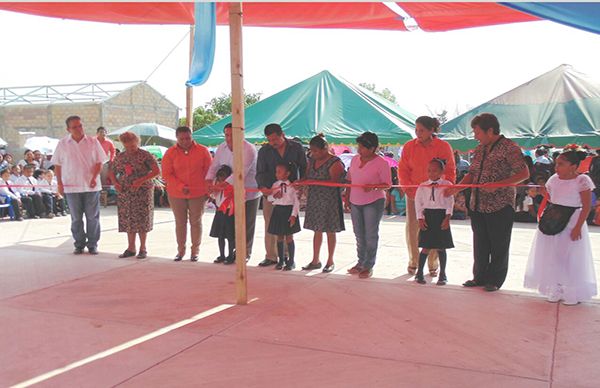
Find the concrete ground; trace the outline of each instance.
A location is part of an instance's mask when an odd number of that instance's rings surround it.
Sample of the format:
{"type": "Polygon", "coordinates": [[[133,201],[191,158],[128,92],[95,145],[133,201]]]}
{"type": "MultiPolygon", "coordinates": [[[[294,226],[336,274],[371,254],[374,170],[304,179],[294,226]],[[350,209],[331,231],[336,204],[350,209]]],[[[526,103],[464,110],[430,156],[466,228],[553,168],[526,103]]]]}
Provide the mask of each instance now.
{"type": "MultiPolygon", "coordinates": [[[[102,209],[102,236],[99,256],[73,256],[68,218],[0,223],[0,386],[19,386],[87,387],[127,386],[136,387],[195,386],[224,387],[349,387],[369,385],[375,387],[596,387],[600,378],[600,304],[597,300],[571,307],[550,303],[522,286],[525,265],[535,226],[516,223],[514,228],[509,276],[502,291],[494,293],[459,286],[471,276],[471,234],[468,222],[453,222],[455,248],[449,252],[449,286],[418,285],[408,276],[403,218],[386,216],[381,225],[378,261],[372,279],[359,279],[345,274],[355,261],[355,249],[350,220],[346,220],[347,231],[338,235],[335,272],[326,275],[318,271],[280,272],[255,266],[264,256],[262,218],[259,214],[255,248],[248,269],[249,306],[235,306],[234,266],[211,264],[217,253],[216,241],[207,236],[213,213],[206,213],[200,263],[175,262],[174,224],[169,209],[155,210],[155,229],[149,237],[149,260],[118,259],[116,255],[125,249],[125,236],[118,233],[115,207],[102,209]]],[[[296,235],[298,268],[310,260],[312,253],[312,232],[304,231],[296,235]]],[[[590,235],[597,262],[600,258],[600,228],[593,228],[590,235]]]]}

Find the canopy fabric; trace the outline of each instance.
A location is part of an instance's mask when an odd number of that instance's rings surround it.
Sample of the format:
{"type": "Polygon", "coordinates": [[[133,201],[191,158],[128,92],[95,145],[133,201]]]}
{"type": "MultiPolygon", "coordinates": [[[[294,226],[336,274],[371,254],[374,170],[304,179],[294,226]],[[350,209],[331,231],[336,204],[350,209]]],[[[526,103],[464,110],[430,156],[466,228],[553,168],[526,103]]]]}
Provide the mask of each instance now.
{"type": "MultiPolygon", "coordinates": [[[[245,139],[253,143],[265,143],[264,128],[269,123],[279,123],[288,137],[297,137],[306,142],[319,133],[323,133],[330,144],[355,144],[356,137],[367,130],[378,134],[381,144],[403,144],[413,138],[415,116],[383,98],[326,71],[322,71],[316,75],[288,88],[245,109],[245,139]]],[[[232,120],[230,116],[194,132],[193,137],[197,142],[207,145],[216,145],[224,142],[223,127],[232,120]]]]}
{"type": "Polygon", "coordinates": [[[0,2],[0,9],[22,13],[59,18],[123,24],[185,24],[190,25],[194,23],[194,2],[158,2],[154,3],[132,2],[42,2],[38,3],[10,2],[0,2]]]}
{"type": "MultiPolygon", "coordinates": [[[[382,3],[314,3],[310,2],[300,3],[260,3],[244,2],[244,26],[316,28],[344,28],[398,30],[406,30],[401,18],[382,3]]],[[[78,2],[6,3],[0,2],[0,9],[36,15],[81,20],[126,24],[194,24],[194,2],[155,3],[151,2],[117,2],[95,3],[78,2]]],[[[228,24],[228,3],[217,3],[217,24],[221,25],[228,24]]]]}
{"type": "Polygon", "coordinates": [[[41,153],[49,155],[53,154],[58,144],[59,139],[49,137],[45,136],[34,136],[29,138],[25,141],[24,148],[30,150],[34,151],[39,150],[41,153]]]}
{"type": "Polygon", "coordinates": [[[501,133],[526,148],[549,143],[560,147],[570,143],[587,144],[593,147],[600,147],[600,83],[575,70],[569,65],[563,65],[536,78],[459,116],[443,125],[441,137],[451,143],[453,147],[464,151],[475,148],[478,143],[473,138],[470,122],[474,116],[486,112],[496,115],[500,121],[501,133]]]}
{"type": "Polygon", "coordinates": [[[596,3],[574,2],[555,3],[551,2],[507,2],[502,4],[517,10],[549,20],[594,33],[600,33],[600,4],[596,3]]]}
{"type": "MultiPolygon", "coordinates": [[[[426,31],[442,31],[483,26],[548,19],[574,27],[600,33],[600,3],[487,3],[465,2],[399,2],[395,4],[415,20],[420,28],[426,31]]],[[[383,2],[294,2],[290,3],[276,2],[243,2],[244,26],[303,28],[332,28],[394,30],[406,31],[404,17],[395,12],[383,2]]],[[[126,24],[194,24],[194,2],[188,2],[48,2],[34,3],[0,2],[0,10],[5,10],[36,15],[69,19],[126,24]]],[[[228,3],[220,2],[216,4],[217,24],[223,25],[228,23],[228,3]]]]}
{"type": "Polygon", "coordinates": [[[154,123],[140,123],[128,126],[127,126],[111,132],[107,135],[113,139],[118,140],[119,135],[126,132],[130,132],[134,133],[140,137],[141,144],[145,146],[152,145],[161,145],[167,147],[174,145],[177,141],[175,129],[154,123]]]}
{"type": "Polygon", "coordinates": [[[540,21],[539,17],[533,16],[526,13],[520,12],[500,4],[488,2],[484,3],[472,2],[441,2],[435,3],[423,2],[400,2],[396,4],[408,13],[416,22],[421,30],[432,32],[445,31],[468,28],[529,21],[540,21]]]}

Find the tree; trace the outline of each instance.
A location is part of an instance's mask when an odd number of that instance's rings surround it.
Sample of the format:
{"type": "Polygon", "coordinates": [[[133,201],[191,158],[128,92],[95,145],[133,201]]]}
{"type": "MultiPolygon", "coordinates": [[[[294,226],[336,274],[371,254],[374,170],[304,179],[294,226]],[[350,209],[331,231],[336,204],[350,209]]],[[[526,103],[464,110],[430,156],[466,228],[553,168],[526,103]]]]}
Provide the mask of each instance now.
{"type": "MultiPolygon", "coordinates": [[[[231,114],[231,109],[232,101],[231,94],[222,94],[221,96],[212,98],[211,100],[202,106],[196,108],[193,113],[193,129],[196,130],[219,120],[226,116],[231,114]]],[[[259,101],[261,97],[262,93],[250,93],[245,95],[245,108],[259,101]]],[[[185,125],[185,117],[180,120],[180,125],[185,125]]]]}
{"type": "Polygon", "coordinates": [[[441,125],[445,124],[448,120],[448,110],[443,107],[438,109],[433,109],[426,105],[427,108],[431,116],[437,118],[440,124],[441,125]]]}
{"type": "Polygon", "coordinates": [[[378,91],[376,89],[376,85],[374,84],[365,83],[361,83],[358,85],[380,96],[393,103],[396,103],[396,96],[387,88],[382,89],[384,90],[378,91]]]}

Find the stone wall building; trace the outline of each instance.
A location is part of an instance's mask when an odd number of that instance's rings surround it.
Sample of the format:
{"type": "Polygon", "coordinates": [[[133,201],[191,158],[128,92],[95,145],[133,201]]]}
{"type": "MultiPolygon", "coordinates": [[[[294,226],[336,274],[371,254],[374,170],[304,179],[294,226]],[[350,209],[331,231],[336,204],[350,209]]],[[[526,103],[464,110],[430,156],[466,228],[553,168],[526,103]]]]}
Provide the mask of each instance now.
{"type": "Polygon", "coordinates": [[[143,122],[152,122],[174,128],[178,125],[179,108],[147,83],[142,81],[134,82],[104,83],[26,87],[0,88],[0,137],[8,142],[8,148],[16,151],[21,149],[26,139],[31,136],[45,136],[60,138],[66,135],[65,119],[72,114],[82,117],[87,134],[93,134],[98,126],[104,126],[109,132],[125,126],[143,122]]]}

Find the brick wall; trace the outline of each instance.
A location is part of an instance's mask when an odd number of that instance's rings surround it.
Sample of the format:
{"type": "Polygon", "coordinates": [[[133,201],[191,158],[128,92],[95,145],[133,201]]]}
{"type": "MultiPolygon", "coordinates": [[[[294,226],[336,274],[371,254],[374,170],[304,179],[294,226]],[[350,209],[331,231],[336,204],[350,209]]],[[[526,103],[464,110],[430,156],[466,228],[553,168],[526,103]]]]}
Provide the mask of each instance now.
{"type": "Polygon", "coordinates": [[[129,125],[142,122],[154,122],[171,127],[177,127],[179,115],[178,107],[173,104],[149,85],[145,83],[140,83],[100,103],[73,103],[42,105],[16,105],[0,107],[0,137],[9,142],[9,148],[15,151],[20,151],[27,136],[19,135],[19,131],[35,132],[39,136],[47,136],[60,138],[66,135],[65,119],[71,115],[77,115],[82,118],[86,132],[93,135],[97,127],[103,125],[110,131],[129,125]]]}

